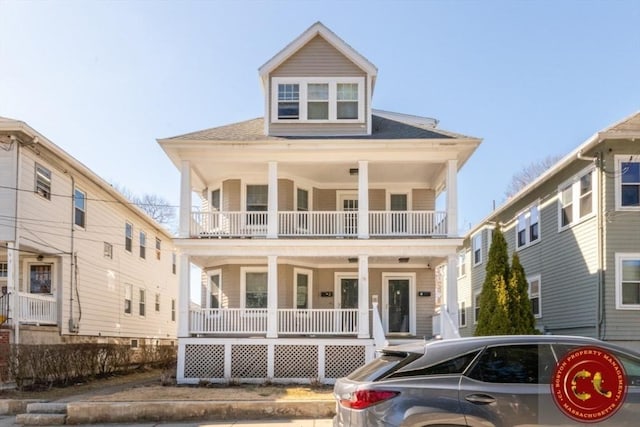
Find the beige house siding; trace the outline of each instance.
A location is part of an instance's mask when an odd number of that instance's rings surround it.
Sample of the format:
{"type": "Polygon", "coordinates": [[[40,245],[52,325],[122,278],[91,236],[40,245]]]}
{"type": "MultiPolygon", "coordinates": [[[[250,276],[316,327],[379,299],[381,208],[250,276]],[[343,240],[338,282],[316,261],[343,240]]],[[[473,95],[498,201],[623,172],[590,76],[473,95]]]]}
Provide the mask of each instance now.
{"type": "Polygon", "coordinates": [[[222,203],[223,211],[238,211],[242,210],[241,195],[241,184],[239,179],[231,179],[223,181],[223,199],[222,203]]]}
{"type": "Polygon", "coordinates": [[[17,187],[16,169],[17,165],[16,158],[18,149],[18,145],[14,143],[15,148],[9,151],[4,150],[0,150],[0,214],[3,219],[0,229],[0,241],[13,241],[15,238],[15,223],[13,219],[16,217],[16,191],[12,189],[17,187]]]}
{"type": "Polygon", "coordinates": [[[412,210],[435,210],[435,191],[432,189],[412,189],[412,210]]]}
{"type": "Polygon", "coordinates": [[[294,204],[294,184],[292,180],[288,179],[278,179],[278,211],[295,211],[294,204]]]}
{"type": "Polygon", "coordinates": [[[313,193],[313,202],[314,210],[319,211],[336,211],[336,190],[314,188],[313,193]]]}
{"type": "Polygon", "coordinates": [[[386,191],[383,189],[369,189],[369,211],[382,211],[386,210],[386,191]]]}

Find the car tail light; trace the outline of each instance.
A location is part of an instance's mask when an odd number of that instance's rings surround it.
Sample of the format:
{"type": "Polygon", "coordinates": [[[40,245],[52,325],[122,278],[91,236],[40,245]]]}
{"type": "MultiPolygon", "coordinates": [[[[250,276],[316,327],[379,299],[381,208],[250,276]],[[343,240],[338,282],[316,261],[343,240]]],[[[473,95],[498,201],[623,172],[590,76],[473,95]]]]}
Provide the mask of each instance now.
{"type": "Polygon", "coordinates": [[[341,399],[340,404],[346,408],[355,409],[363,409],[387,400],[399,395],[400,393],[396,391],[374,390],[358,390],[351,394],[350,399],[341,399]]]}

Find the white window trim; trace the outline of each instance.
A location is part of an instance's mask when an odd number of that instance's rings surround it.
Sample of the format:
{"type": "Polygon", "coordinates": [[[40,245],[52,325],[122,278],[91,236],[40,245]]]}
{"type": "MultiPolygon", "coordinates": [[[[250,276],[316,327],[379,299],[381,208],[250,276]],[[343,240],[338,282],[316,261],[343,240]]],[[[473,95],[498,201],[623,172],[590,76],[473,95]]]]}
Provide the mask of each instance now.
{"type": "Polygon", "coordinates": [[[141,230],[139,232],[139,254],[138,254],[140,259],[146,260],[147,254],[147,234],[145,231],[141,230]]]}
{"type": "Polygon", "coordinates": [[[124,286],[123,304],[127,299],[127,291],[129,291],[129,294],[130,308],[129,312],[126,311],[126,307],[124,304],[123,307],[123,314],[127,316],[131,316],[132,315],[134,310],[133,305],[134,307],[133,300],[133,286],[134,285],[125,283],[124,286]]]}
{"type": "Polygon", "coordinates": [[[621,162],[640,162],[640,155],[614,155],[615,169],[615,209],[618,211],[640,211],[640,206],[622,206],[621,193],[622,183],[622,179],[621,162]]]}
{"type": "Polygon", "coordinates": [[[297,279],[299,274],[308,276],[307,301],[308,305],[307,309],[313,309],[313,303],[312,299],[313,295],[313,271],[308,269],[294,268],[293,284],[293,307],[291,308],[297,309],[297,296],[298,286],[297,279]]]}
{"type": "MultiPolygon", "coordinates": [[[[206,291],[207,292],[206,297],[205,304],[203,308],[208,309],[213,309],[210,306],[210,298],[212,289],[212,285],[211,280],[213,276],[219,276],[219,297],[221,296],[222,292],[223,283],[222,282],[222,269],[217,269],[213,270],[207,272],[207,276],[206,291]]],[[[219,310],[222,308],[222,300],[223,299],[219,298],[219,310]]]]}
{"type": "Polygon", "coordinates": [[[482,264],[483,260],[483,241],[482,230],[477,233],[471,237],[471,257],[472,261],[471,262],[474,267],[482,264]],[[476,238],[479,238],[479,259],[476,263],[475,254],[476,250],[475,243],[476,238]]]}
{"type": "Polygon", "coordinates": [[[51,292],[48,294],[41,293],[32,295],[51,296],[56,295],[56,291],[57,289],[56,284],[57,284],[56,280],[57,274],[56,264],[52,258],[45,258],[42,260],[29,260],[24,264],[23,271],[23,277],[25,278],[23,286],[23,291],[31,295],[31,266],[50,266],[51,270],[51,292]]]}
{"type": "Polygon", "coordinates": [[[352,272],[347,272],[341,271],[334,273],[334,308],[337,309],[341,308],[342,301],[341,300],[341,279],[354,279],[358,280],[358,285],[359,287],[358,271],[352,272]]]}
{"type": "Polygon", "coordinates": [[[528,247],[538,243],[541,239],[542,235],[541,234],[541,207],[539,201],[527,207],[527,208],[522,211],[520,211],[516,217],[515,232],[515,240],[516,250],[520,250],[528,247]],[[533,208],[537,208],[538,216],[537,222],[538,226],[538,238],[535,240],[531,240],[530,236],[531,218],[531,213],[533,208]],[[519,239],[518,235],[520,230],[519,228],[520,222],[520,218],[523,214],[525,217],[525,242],[523,245],[519,245],[519,239]]]}
{"type": "Polygon", "coordinates": [[[138,317],[141,318],[146,318],[148,309],[147,299],[147,293],[145,288],[138,288],[138,299],[139,297],[138,306],[138,317]],[[144,314],[140,313],[142,307],[144,307],[144,314]],[[142,301],[141,295],[142,296],[144,296],[144,301],[142,301]]]}
{"type": "Polygon", "coordinates": [[[407,209],[406,211],[408,212],[412,210],[412,200],[411,195],[412,197],[412,192],[410,191],[401,191],[403,190],[398,191],[388,190],[390,191],[386,191],[386,209],[387,211],[391,211],[391,196],[394,195],[405,195],[406,197],[407,205],[407,209]]]}
{"type": "Polygon", "coordinates": [[[640,304],[622,304],[622,271],[621,267],[624,260],[636,260],[640,259],[640,253],[615,253],[615,291],[616,309],[621,310],[640,310],[640,304]]]}
{"type": "Polygon", "coordinates": [[[125,243],[124,247],[125,251],[126,252],[130,254],[133,254],[134,240],[134,226],[132,222],[126,221],[125,224],[125,243]],[[127,226],[128,224],[131,228],[131,234],[130,238],[131,242],[131,248],[127,250],[126,244],[127,238],[130,236],[127,236],[127,226]]]}
{"type": "Polygon", "coordinates": [[[246,310],[246,273],[268,273],[268,268],[259,266],[253,266],[251,267],[241,267],[240,272],[240,293],[241,291],[240,298],[241,308],[246,310]]]}
{"type": "Polygon", "coordinates": [[[534,312],[534,318],[538,319],[542,317],[542,288],[541,275],[537,274],[539,275],[527,276],[528,291],[528,296],[531,301],[531,282],[536,281],[538,282],[538,296],[537,294],[538,301],[538,305],[539,313],[535,314],[534,312]]]}
{"type": "Polygon", "coordinates": [[[304,186],[300,185],[296,185],[295,187],[294,196],[294,211],[298,212],[297,211],[298,207],[298,190],[302,190],[307,192],[308,196],[308,201],[307,212],[311,212],[313,210],[312,203],[312,191],[308,188],[304,186]]]}
{"type": "Polygon", "coordinates": [[[50,169],[46,167],[41,164],[36,162],[35,165],[35,172],[34,176],[35,182],[35,193],[44,199],[51,200],[52,190],[52,183],[53,175],[50,169]],[[48,187],[48,192],[45,191],[46,195],[39,191],[40,189],[38,182],[38,177],[41,175],[44,181],[48,187]],[[39,173],[39,169],[47,173],[41,174],[39,173]],[[48,176],[45,175],[48,174],[48,176]]]}
{"type": "Polygon", "coordinates": [[[289,77],[273,77],[271,87],[271,123],[295,123],[299,122],[314,123],[365,123],[365,81],[364,77],[321,77],[315,78],[309,77],[305,78],[289,77]],[[329,120],[311,120],[307,119],[307,84],[329,84],[329,120]],[[337,83],[354,83],[358,84],[358,119],[337,119],[337,83]],[[278,84],[299,84],[299,119],[278,119],[278,84]]]}
{"type": "Polygon", "coordinates": [[[591,165],[564,182],[557,187],[557,197],[558,231],[560,232],[571,228],[583,222],[596,216],[597,208],[597,192],[599,187],[597,175],[595,172],[595,166],[591,165]],[[580,179],[591,172],[591,187],[592,209],[590,213],[580,218],[580,179]],[[571,185],[572,188],[572,201],[573,221],[565,226],[562,225],[562,191],[571,185]]]}

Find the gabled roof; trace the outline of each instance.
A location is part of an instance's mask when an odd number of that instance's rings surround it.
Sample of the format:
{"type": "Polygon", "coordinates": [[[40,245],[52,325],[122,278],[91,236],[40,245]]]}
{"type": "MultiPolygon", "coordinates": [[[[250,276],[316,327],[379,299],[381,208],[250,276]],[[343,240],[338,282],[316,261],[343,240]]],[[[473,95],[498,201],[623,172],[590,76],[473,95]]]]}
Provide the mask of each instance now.
{"type": "Polygon", "coordinates": [[[629,133],[633,133],[637,134],[640,133],[640,111],[639,111],[623,119],[600,132],[599,133],[601,136],[614,137],[618,134],[625,136],[629,133]]]}
{"type": "Polygon", "coordinates": [[[274,70],[314,38],[319,35],[335,48],[368,74],[374,77],[377,75],[377,68],[373,64],[344,41],[320,22],[318,21],[309,28],[259,68],[259,73],[264,83],[267,76],[274,70]]]}
{"type": "Polygon", "coordinates": [[[378,112],[374,110],[372,117],[372,135],[334,136],[268,136],[264,134],[264,118],[258,118],[163,139],[163,141],[203,141],[207,140],[216,141],[267,141],[290,140],[346,140],[379,140],[434,139],[478,139],[473,137],[463,135],[436,128],[433,119],[422,118],[423,122],[419,121],[417,116],[403,115],[398,113],[378,112]]]}

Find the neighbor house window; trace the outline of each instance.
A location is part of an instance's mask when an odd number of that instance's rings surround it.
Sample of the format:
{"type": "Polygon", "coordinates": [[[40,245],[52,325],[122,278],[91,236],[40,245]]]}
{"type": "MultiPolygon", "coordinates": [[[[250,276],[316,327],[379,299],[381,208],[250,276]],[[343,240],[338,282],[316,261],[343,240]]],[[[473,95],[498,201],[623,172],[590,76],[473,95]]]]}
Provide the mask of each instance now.
{"type": "Polygon", "coordinates": [[[113,259],[113,247],[110,243],[106,242],[104,242],[103,247],[103,254],[105,258],[113,259]]]}
{"type": "Polygon", "coordinates": [[[462,277],[466,275],[466,253],[467,252],[463,251],[458,254],[458,266],[457,264],[458,270],[458,277],[462,277]]]}
{"type": "Polygon", "coordinates": [[[624,155],[622,156],[615,156],[616,198],[616,208],[621,209],[640,209],[640,156],[636,155],[624,155]]]}
{"type": "Polygon", "coordinates": [[[618,309],[640,309],[640,253],[634,253],[630,254],[616,254],[616,304],[618,309]]]}
{"type": "Polygon", "coordinates": [[[467,325],[466,310],[466,305],[464,301],[461,301],[459,305],[459,327],[466,327],[467,325]]]}
{"type": "Polygon", "coordinates": [[[30,265],[30,292],[36,294],[51,294],[52,290],[52,265],[30,265]]]}
{"type": "Polygon", "coordinates": [[[74,194],[74,223],[79,226],[85,229],[86,213],[86,193],[85,193],[78,189],[75,189],[74,194]]]}
{"type": "Polygon", "coordinates": [[[161,259],[161,240],[158,238],[156,238],[155,241],[156,255],[156,259],[159,260],[161,259]]]}
{"type": "Polygon", "coordinates": [[[306,78],[275,77],[273,81],[272,91],[274,95],[272,102],[272,109],[275,113],[271,119],[275,122],[307,121],[350,122],[364,122],[364,78],[358,77],[306,78]]]}
{"type": "Polygon", "coordinates": [[[268,276],[266,270],[261,268],[255,269],[247,268],[249,269],[243,269],[243,273],[241,276],[241,286],[243,290],[242,296],[244,301],[244,308],[267,308],[267,278],[268,276]]]}
{"type": "Polygon", "coordinates": [[[132,224],[127,222],[125,226],[125,250],[128,252],[132,252],[133,226],[132,224]]]}
{"type": "Polygon", "coordinates": [[[140,289],[139,292],[139,315],[141,316],[145,316],[146,300],[146,293],[144,289],[140,289]]]}
{"type": "Polygon", "coordinates": [[[146,257],[146,233],[142,231],[139,234],[139,254],[140,258],[145,259],[146,257]]]}
{"type": "Polygon", "coordinates": [[[517,223],[517,247],[520,248],[527,246],[539,240],[539,209],[537,205],[529,208],[518,216],[517,223]]]}
{"type": "Polygon", "coordinates": [[[50,200],[51,196],[51,171],[43,166],[36,163],[35,168],[35,192],[46,199],[50,200]]]}
{"type": "Polygon", "coordinates": [[[160,305],[161,295],[158,293],[156,293],[155,296],[155,310],[156,312],[160,312],[160,305]]]}
{"type": "Polygon", "coordinates": [[[531,304],[532,314],[537,318],[541,317],[541,285],[540,276],[535,276],[527,279],[528,283],[528,293],[531,304]]]}
{"type": "Polygon", "coordinates": [[[132,312],[132,289],[133,291],[132,285],[128,284],[125,284],[125,289],[124,287],[125,292],[124,301],[124,313],[129,314],[133,313],[132,312]]]}
{"type": "Polygon", "coordinates": [[[479,319],[480,311],[481,292],[478,292],[474,294],[474,324],[477,324],[479,319]]]}
{"type": "Polygon", "coordinates": [[[312,295],[311,286],[312,286],[311,281],[312,273],[310,270],[294,269],[295,283],[295,287],[294,300],[296,309],[311,309],[311,299],[312,295]]]}
{"type": "Polygon", "coordinates": [[[559,220],[560,230],[575,223],[592,214],[595,209],[595,197],[593,196],[594,180],[593,170],[589,170],[588,172],[578,175],[568,182],[559,187],[559,202],[560,206],[559,213],[560,217],[559,220]]]}
{"type": "Polygon", "coordinates": [[[474,266],[478,265],[482,263],[482,235],[480,231],[479,233],[472,237],[472,242],[473,264],[474,266]]]}

